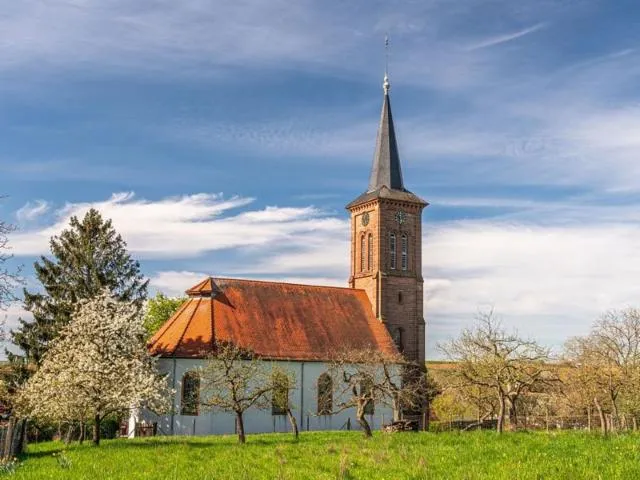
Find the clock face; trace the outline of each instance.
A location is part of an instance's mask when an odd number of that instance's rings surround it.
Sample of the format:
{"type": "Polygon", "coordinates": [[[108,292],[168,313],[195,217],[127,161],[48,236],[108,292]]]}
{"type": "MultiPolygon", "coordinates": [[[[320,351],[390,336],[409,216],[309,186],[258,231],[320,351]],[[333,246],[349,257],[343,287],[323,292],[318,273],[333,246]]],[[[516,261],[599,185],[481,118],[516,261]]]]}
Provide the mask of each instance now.
{"type": "Polygon", "coordinates": [[[369,214],[370,213],[366,212],[362,214],[361,218],[361,222],[362,226],[367,226],[369,222],[369,214]]]}
{"type": "Polygon", "coordinates": [[[399,209],[396,213],[396,220],[399,224],[403,224],[405,222],[406,218],[406,214],[404,211],[400,210],[399,209]]]}

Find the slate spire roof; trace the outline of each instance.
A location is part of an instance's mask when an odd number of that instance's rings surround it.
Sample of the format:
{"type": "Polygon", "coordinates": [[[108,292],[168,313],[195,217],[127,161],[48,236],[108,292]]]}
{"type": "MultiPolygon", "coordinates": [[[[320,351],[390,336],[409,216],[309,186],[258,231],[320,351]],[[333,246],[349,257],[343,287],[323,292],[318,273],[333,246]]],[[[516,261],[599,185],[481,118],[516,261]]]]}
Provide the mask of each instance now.
{"type": "Polygon", "coordinates": [[[404,187],[400,162],[389,96],[390,83],[387,75],[385,74],[383,85],[384,95],[382,111],[377,135],[375,152],[372,165],[368,191],[370,192],[378,190],[384,186],[391,189],[405,191],[404,187]]]}
{"type": "Polygon", "coordinates": [[[428,203],[408,190],[404,186],[402,171],[391,107],[389,94],[390,86],[388,76],[385,72],[383,84],[384,97],[380,121],[377,134],[375,151],[373,159],[369,182],[367,191],[362,194],[346,206],[347,210],[370,200],[384,198],[392,200],[409,202],[427,206],[428,203]]]}

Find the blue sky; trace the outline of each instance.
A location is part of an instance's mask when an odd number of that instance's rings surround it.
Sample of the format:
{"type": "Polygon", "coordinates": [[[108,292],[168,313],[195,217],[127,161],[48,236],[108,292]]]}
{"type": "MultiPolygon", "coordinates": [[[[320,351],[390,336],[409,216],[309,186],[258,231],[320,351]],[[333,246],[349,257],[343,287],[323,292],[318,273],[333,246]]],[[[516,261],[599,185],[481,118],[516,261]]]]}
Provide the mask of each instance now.
{"type": "MultiPolygon", "coordinates": [[[[494,306],[506,325],[556,348],[569,336],[584,333],[603,310],[638,304],[640,257],[640,6],[630,1],[563,0],[514,1],[462,0],[311,2],[245,0],[232,2],[149,0],[24,0],[4,6],[0,19],[0,194],[0,216],[20,226],[12,238],[14,252],[33,286],[33,258],[47,252],[47,239],[65,226],[69,217],[95,205],[114,222],[156,289],[176,294],[208,274],[344,285],[348,274],[348,227],[344,206],[366,188],[382,94],[384,32],[391,34],[390,71],[393,107],[407,187],[431,203],[424,216],[425,311],[428,324],[428,358],[437,358],[436,343],[458,333],[479,310],[494,306]]],[[[17,303],[8,312],[10,325],[21,312],[17,303]]]]}

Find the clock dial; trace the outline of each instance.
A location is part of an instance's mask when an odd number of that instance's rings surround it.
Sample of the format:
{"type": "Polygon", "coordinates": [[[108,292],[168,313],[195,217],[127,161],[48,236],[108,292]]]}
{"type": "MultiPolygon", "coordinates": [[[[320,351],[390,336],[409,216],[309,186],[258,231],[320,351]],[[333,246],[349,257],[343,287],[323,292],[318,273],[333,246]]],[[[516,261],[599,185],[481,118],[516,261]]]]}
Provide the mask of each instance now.
{"type": "Polygon", "coordinates": [[[370,213],[366,212],[362,214],[361,218],[361,222],[362,226],[367,226],[369,222],[369,214],[370,213]]]}
{"type": "Polygon", "coordinates": [[[403,224],[405,222],[406,218],[406,214],[404,211],[400,210],[399,209],[396,213],[396,220],[399,224],[403,224]]]}

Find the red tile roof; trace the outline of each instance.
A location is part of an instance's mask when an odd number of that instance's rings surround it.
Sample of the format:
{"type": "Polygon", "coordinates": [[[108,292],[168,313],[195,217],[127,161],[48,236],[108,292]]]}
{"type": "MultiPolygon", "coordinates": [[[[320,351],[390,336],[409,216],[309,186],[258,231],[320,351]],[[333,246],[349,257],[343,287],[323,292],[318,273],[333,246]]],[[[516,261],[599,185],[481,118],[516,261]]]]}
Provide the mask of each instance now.
{"type": "Polygon", "coordinates": [[[373,347],[388,353],[397,353],[394,344],[384,325],[374,317],[367,295],[364,290],[236,279],[208,278],[186,291],[190,298],[161,328],[151,339],[148,346],[151,353],[165,357],[200,358],[213,352],[214,340],[231,342],[249,349],[266,358],[319,361],[328,359],[332,353],[340,350],[373,347]]]}

